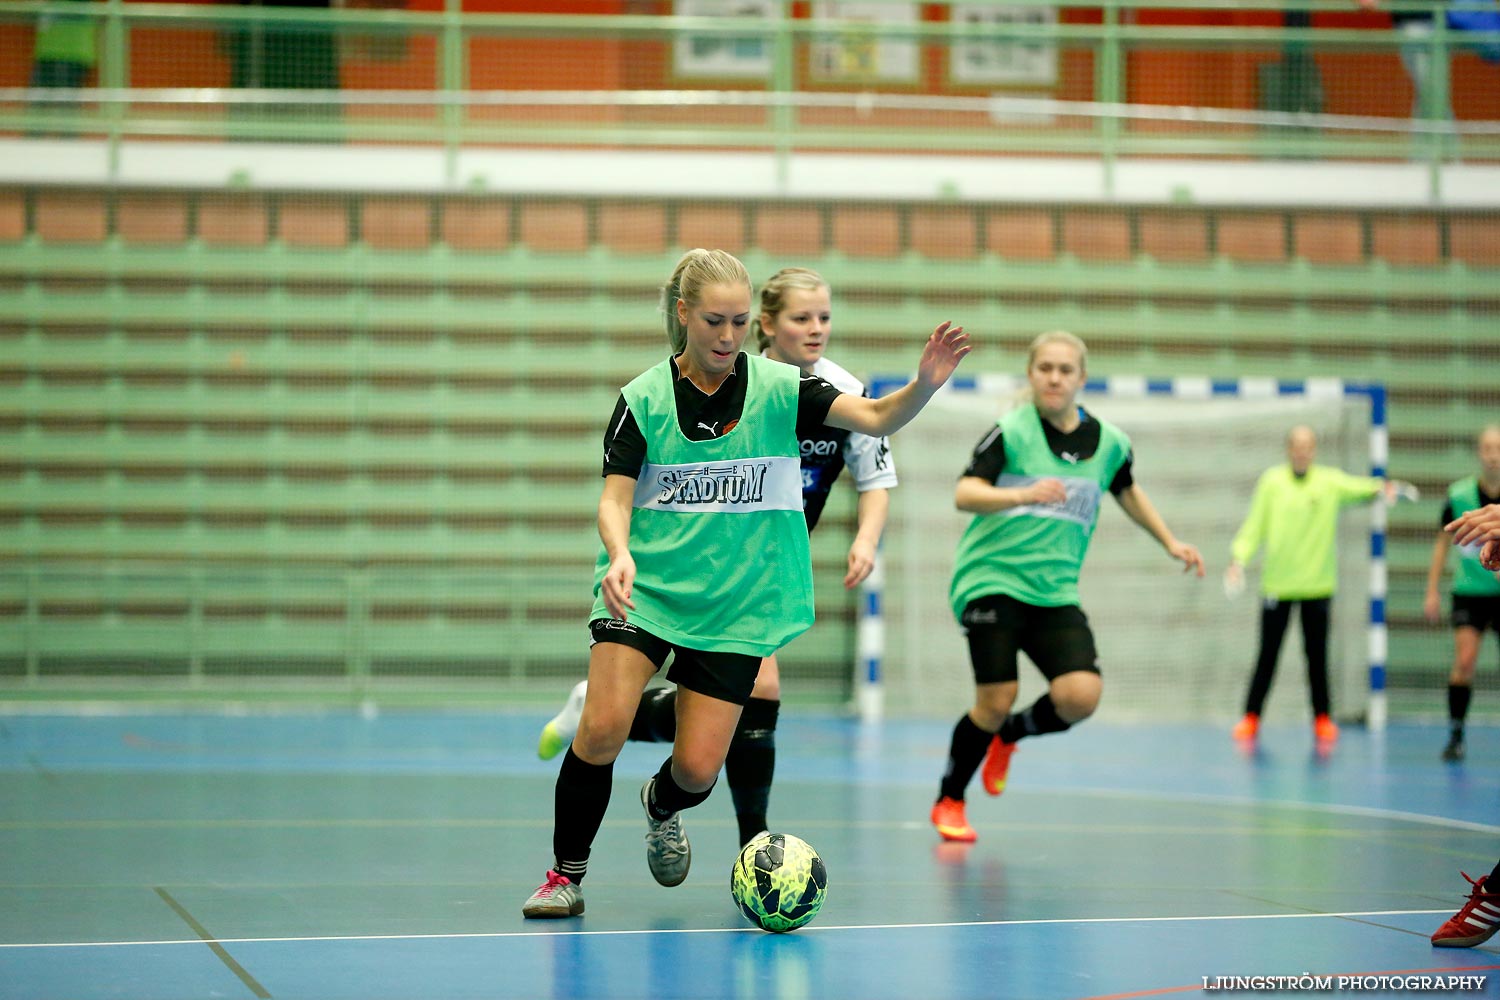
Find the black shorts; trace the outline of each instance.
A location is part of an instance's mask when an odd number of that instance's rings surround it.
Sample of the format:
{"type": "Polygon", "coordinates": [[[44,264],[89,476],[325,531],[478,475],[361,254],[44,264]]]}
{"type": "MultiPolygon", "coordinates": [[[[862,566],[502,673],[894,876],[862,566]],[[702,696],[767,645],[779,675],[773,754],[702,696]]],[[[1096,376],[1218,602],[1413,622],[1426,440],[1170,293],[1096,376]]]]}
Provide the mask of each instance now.
{"type": "Polygon", "coordinates": [[[1453,627],[1472,627],[1482,632],[1488,627],[1500,634],[1500,596],[1469,596],[1454,594],[1452,598],[1452,607],[1451,622],[1453,627]]]}
{"type": "Polygon", "coordinates": [[[968,641],[976,684],[1015,682],[1018,678],[1017,652],[1025,652],[1049,682],[1064,674],[1075,671],[1099,672],[1094,638],[1085,615],[1079,606],[1042,607],[1028,604],[1005,595],[989,595],[970,601],[960,619],[968,641]]]}
{"type": "Polygon", "coordinates": [[[628,622],[605,618],[592,620],[589,624],[592,644],[608,642],[627,646],[645,654],[659,671],[670,653],[674,656],[666,677],[674,683],[691,691],[743,706],[749,700],[762,660],[758,655],[697,650],[666,641],[628,622]]]}

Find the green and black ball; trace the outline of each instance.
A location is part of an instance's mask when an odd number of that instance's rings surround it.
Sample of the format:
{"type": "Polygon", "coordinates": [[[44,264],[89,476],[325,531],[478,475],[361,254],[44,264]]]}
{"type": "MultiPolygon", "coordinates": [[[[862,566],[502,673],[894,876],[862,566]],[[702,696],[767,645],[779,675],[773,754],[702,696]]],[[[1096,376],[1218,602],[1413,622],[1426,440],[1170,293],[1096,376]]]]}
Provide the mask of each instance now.
{"type": "Polygon", "coordinates": [[[810,845],[795,836],[768,832],[746,844],[735,861],[731,874],[731,893],[738,907],[752,923],[766,931],[780,933],[794,930],[808,923],[819,911],[826,897],[827,875],[822,859],[810,845]]]}

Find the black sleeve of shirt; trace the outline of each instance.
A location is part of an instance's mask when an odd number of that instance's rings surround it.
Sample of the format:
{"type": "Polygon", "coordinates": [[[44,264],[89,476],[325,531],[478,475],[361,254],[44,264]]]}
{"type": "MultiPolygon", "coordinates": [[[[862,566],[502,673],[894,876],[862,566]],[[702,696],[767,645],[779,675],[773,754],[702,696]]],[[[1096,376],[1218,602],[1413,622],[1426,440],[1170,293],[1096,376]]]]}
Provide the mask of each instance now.
{"type": "Polygon", "coordinates": [[[970,462],[960,477],[977,477],[991,484],[997,481],[1005,466],[1005,455],[1001,433],[998,424],[989,430],[975,448],[970,462]]]}
{"type": "Polygon", "coordinates": [[[1449,500],[1444,505],[1438,525],[1440,531],[1445,529],[1447,524],[1452,522],[1455,518],[1452,502],[1449,500]]]}
{"type": "Polygon", "coordinates": [[[646,458],[646,442],[622,394],[618,400],[604,437],[604,452],[602,476],[614,474],[624,475],[634,479],[638,478],[646,458]]]}
{"type": "Polygon", "coordinates": [[[1133,451],[1126,455],[1125,461],[1114,477],[1109,487],[1111,494],[1117,497],[1126,489],[1133,485],[1133,451]]]}
{"type": "Polygon", "coordinates": [[[842,392],[823,378],[813,375],[803,375],[800,380],[797,419],[799,437],[806,436],[802,434],[802,428],[814,428],[822,426],[834,401],[842,392]]]}

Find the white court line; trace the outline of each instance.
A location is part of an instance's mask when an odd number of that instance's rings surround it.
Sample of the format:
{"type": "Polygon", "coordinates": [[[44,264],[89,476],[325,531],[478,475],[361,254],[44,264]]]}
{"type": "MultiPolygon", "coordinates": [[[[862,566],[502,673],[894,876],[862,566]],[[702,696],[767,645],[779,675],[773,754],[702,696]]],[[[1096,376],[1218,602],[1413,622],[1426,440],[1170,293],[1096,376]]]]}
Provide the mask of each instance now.
{"type": "MultiPolygon", "coordinates": [[[[247,817],[230,819],[169,819],[155,818],[47,820],[0,820],[0,830],[83,829],[220,829],[293,828],[334,829],[342,828],[465,829],[528,828],[543,825],[545,821],[499,818],[466,819],[450,818],[350,818],[320,819],[247,817]]],[[[1062,797],[1089,797],[1217,805],[1260,810],[1269,807],[1296,811],[1392,820],[1500,836],[1500,826],[1408,811],[1351,804],[1307,802],[1198,793],[1092,787],[1029,787],[1017,782],[1008,787],[1026,795],[1062,797]]],[[[923,829],[929,824],[919,820],[830,820],[805,822],[810,827],[837,825],[842,828],[871,829],[923,829]]],[[[694,821],[709,826],[732,826],[732,820],[707,818],[694,821]]],[[[635,820],[605,820],[605,827],[634,826],[635,820]]],[[[909,782],[893,782],[904,787],[909,782]]]]}
{"type": "MultiPolygon", "coordinates": [[[[1309,812],[1327,813],[1396,820],[1487,834],[1500,834],[1500,826],[1393,809],[1334,803],[1323,803],[1257,799],[1196,793],[1178,793],[1097,788],[1078,788],[1074,789],[1044,790],[1042,794],[1071,794],[1124,799],[1146,799],[1196,803],[1207,803],[1257,808],[1274,807],[1309,812]]],[[[1022,785],[1015,785],[1015,789],[1034,793],[1039,790],[1028,790],[1022,785]]]]}
{"type": "MultiPolygon", "coordinates": [[[[1451,914],[1451,908],[1439,910],[1366,911],[1317,914],[1304,913],[1191,916],[1064,918],[1025,920],[964,921],[811,927],[801,929],[801,933],[827,933],[841,931],[891,930],[1060,925],[1155,923],[1198,921],[1332,919],[1451,914]]],[[[723,928],[634,929],[602,931],[527,931],[436,934],[226,938],[214,938],[221,945],[237,944],[490,939],[554,936],[621,936],[707,934],[761,934],[766,933],[750,927],[723,928]]],[[[0,949],[155,947],[171,945],[204,945],[202,938],[180,940],[84,942],[0,943],[0,949]]]]}

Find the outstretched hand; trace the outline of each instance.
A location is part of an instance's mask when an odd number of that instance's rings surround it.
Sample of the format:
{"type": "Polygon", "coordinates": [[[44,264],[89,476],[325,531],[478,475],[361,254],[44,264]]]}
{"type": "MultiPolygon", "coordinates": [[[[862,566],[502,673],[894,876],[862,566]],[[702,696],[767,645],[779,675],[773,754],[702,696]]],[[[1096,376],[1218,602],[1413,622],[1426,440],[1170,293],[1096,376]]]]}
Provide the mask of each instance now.
{"type": "Polygon", "coordinates": [[[1492,540],[1484,543],[1479,554],[1479,560],[1483,568],[1492,572],[1500,573],[1500,540],[1492,540]]]}
{"type": "Polygon", "coordinates": [[[1500,504],[1490,504],[1467,512],[1445,526],[1445,530],[1453,534],[1454,543],[1461,546],[1476,542],[1488,542],[1500,540],[1500,504]]]}
{"type": "Polygon", "coordinates": [[[1385,497],[1388,502],[1394,503],[1399,501],[1416,502],[1420,499],[1420,490],[1413,484],[1405,480],[1391,479],[1384,483],[1385,497]]]}
{"type": "Polygon", "coordinates": [[[1204,561],[1198,549],[1193,545],[1175,540],[1166,548],[1170,555],[1184,564],[1184,573],[1195,569],[1197,578],[1204,578],[1206,571],[1204,561]]]}
{"type": "Polygon", "coordinates": [[[961,361],[973,348],[961,326],[954,326],[948,321],[944,321],[935,330],[925,345],[917,372],[917,381],[931,390],[935,390],[947,382],[961,361]]]}

